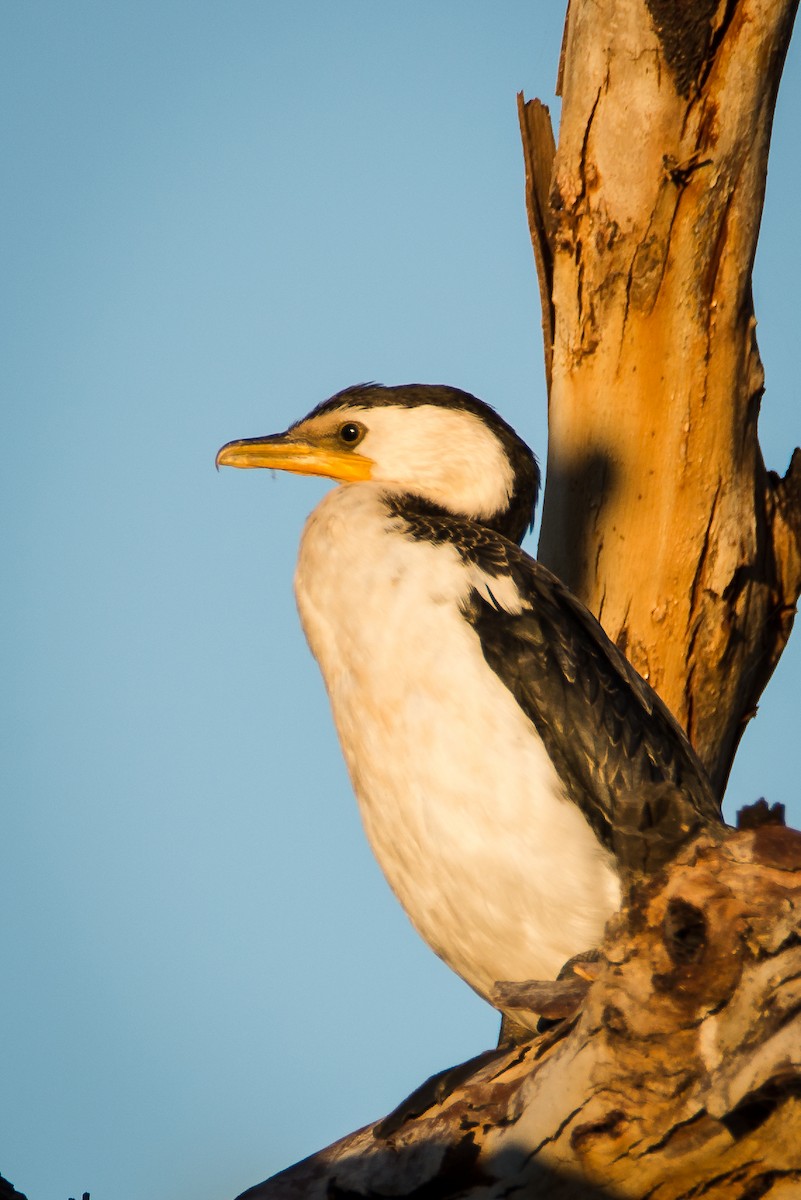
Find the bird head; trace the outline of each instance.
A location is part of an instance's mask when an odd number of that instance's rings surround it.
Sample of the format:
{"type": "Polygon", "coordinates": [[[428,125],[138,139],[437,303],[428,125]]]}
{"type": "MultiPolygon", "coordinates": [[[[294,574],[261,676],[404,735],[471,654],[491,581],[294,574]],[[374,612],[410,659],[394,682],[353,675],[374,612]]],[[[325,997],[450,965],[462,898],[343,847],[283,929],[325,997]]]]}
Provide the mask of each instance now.
{"type": "Polygon", "coordinates": [[[393,387],[365,384],[346,389],[321,404],[283,433],[229,442],[217,453],[217,465],[251,468],[262,467],[329,477],[345,485],[368,481],[384,485],[389,492],[412,494],[445,511],[492,528],[518,543],[532,522],[539,484],[539,470],[534,455],[513,429],[487,405],[460,389],[436,385],[410,385],[393,387]]]}

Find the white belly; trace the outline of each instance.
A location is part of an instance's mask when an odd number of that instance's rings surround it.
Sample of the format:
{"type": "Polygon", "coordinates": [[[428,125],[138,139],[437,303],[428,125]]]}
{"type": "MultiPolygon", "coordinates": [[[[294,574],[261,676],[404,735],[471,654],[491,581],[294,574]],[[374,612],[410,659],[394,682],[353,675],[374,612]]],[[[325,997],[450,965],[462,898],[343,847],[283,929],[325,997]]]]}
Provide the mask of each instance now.
{"type": "MultiPolygon", "coordinates": [[[[579,809],[566,798],[542,742],[505,685],[486,664],[477,636],[459,611],[459,600],[483,578],[476,568],[467,568],[455,550],[389,533],[378,486],[360,484],[332,491],[310,517],[303,537],[296,578],[296,595],[305,633],[325,679],[339,736],[370,843],[388,880],[417,930],[436,952],[479,993],[489,998],[495,981],[553,977],[569,956],[597,945],[607,919],[619,904],[619,883],[609,854],[601,847],[579,809]]],[[[491,579],[493,595],[504,604],[501,584],[491,579]]]]}

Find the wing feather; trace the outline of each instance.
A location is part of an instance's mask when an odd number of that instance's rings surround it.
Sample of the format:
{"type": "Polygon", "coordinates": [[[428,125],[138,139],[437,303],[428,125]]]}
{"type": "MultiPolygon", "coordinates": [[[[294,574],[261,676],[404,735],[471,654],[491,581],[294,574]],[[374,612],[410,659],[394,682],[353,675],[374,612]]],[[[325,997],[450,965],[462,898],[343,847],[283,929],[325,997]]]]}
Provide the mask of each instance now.
{"type": "Polygon", "coordinates": [[[478,635],[486,661],[511,691],[539,733],[571,799],[581,808],[600,840],[614,852],[625,875],[651,871],[672,856],[682,843],[706,826],[721,826],[720,808],[703,768],[680,726],[661,699],[636,672],[585,607],[548,570],[513,546],[506,557],[524,609],[518,613],[497,610],[486,603],[478,589],[474,590],[463,613],[478,635]]]}
{"type": "Polygon", "coordinates": [[[481,555],[477,562],[486,573],[506,569],[512,575],[523,610],[511,613],[488,605],[476,588],[464,612],[478,635],[486,661],[511,691],[541,737],[571,799],[580,807],[601,841],[613,851],[625,876],[650,872],[672,857],[685,841],[707,827],[722,828],[721,810],[705,771],[681,727],[662,700],[630,664],[585,606],[550,572],[514,545],[504,543],[503,566],[497,542],[490,556],[481,555]]]}
{"type": "Polygon", "coordinates": [[[703,767],[681,727],[662,700],[608,637],[596,619],[559,579],[516,545],[491,529],[448,514],[413,496],[392,499],[392,514],[402,518],[411,537],[454,546],[480,579],[463,605],[463,614],[477,634],[486,662],[511,691],[543,741],[569,796],[580,808],[598,837],[615,855],[624,878],[653,871],[674,855],[683,843],[703,829],[722,830],[720,806],[703,767]],[[511,576],[518,597],[514,612],[496,598],[509,590],[492,587],[500,576],[511,576]]]}

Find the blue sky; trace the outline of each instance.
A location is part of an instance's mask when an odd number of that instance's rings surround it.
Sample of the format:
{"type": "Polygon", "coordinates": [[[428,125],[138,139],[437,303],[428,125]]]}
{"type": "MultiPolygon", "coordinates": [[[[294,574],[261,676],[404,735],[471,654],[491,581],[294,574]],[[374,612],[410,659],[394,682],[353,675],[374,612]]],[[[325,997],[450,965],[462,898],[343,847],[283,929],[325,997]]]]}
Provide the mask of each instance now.
{"type": "MultiPolygon", "coordinates": [[[[515,91],[551,100],[563,17],[552,3],[210,3],[200,1],[31,3],[0,7],[2,342],[4,630],[3,810],[0,1170],[33,1200],[65,1200],[88,1189],[94,1200],[223,1200],[387,1110],[431,1072],[493,1042],[498,1019],[417,940],[366,848],[319,679],[299,631],[290,585],[301,524],[326,485],[307,479],[213,470],[214,451],[226,440],[278,430],[332,392],[357,380],[451,382],[491,401],[545,458],[546,434],[537,288],[525,219],[515,91]]],[[[800,435],[795,285],[801,266],[795,200],[801,189],[796,141],[801,65],[792,51],[780,99],[755,291],[767,385],[761,429],[767,464],[783,472],[800,435]]],[[[744,741],[729,790],[728,812],[761,794],[787,802],[798,823],[800,649],[797,634],[744,741]]]]}

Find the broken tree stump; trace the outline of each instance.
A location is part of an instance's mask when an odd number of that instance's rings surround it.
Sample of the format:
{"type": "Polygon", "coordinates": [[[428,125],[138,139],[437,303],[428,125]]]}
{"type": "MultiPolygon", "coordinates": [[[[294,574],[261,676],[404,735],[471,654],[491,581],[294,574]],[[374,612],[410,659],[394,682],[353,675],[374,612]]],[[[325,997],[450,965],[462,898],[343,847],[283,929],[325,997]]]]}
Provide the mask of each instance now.
{"type": "Polygon", "coordinates": [[[422,1200],[449,1197],[509,1197],[686,1200],[703,1194],[704,1200],[788,1200],[801,1196],[801,832],[767,824],[717,839],[702,835],[656,878],[637,886],[607,929],[599,971],[577,1016],[486,1065],[441,1103],[382,1140],[370,1125],[244,1193],[247,1200],[413,1197],[422,1200]]]}

